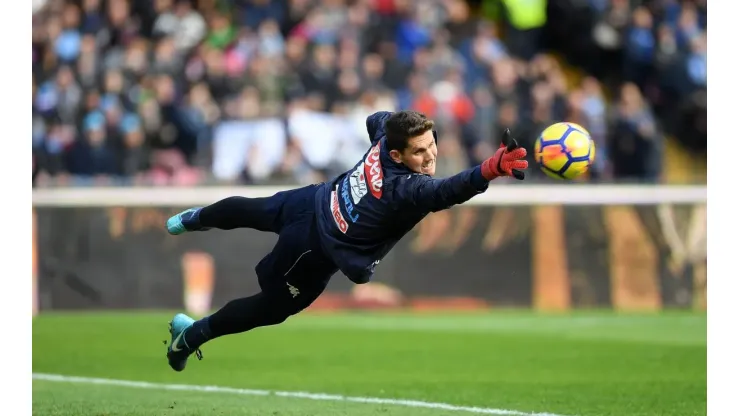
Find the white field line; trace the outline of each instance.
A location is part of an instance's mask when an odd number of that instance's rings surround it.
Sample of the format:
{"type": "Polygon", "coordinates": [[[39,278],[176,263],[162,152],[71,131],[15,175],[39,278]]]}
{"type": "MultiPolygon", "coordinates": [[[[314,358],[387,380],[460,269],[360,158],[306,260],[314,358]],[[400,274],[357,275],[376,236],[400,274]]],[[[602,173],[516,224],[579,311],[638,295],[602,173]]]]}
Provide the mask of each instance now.
{"type": "Polygon", "coordinates": [[[322,401],[332,401],[377,404],[418,408],[423,408],[480,414],[511,416],[564,416],[551,413],[530,413],[513,410],[480,407],[460,406],[443,403],[428,402],[415,400],[393,399],[369,397],[358,397],[319,393],[262,390],[256,389],[245,389],[215,386],[178,384],[171,384],[111,379],[82,377],[39,373],[33,373],[33,379],[54,382],[105,385],[153,390],[197,391],[198,392],[261,396],[273,396],[306,399],[322,401]]]}

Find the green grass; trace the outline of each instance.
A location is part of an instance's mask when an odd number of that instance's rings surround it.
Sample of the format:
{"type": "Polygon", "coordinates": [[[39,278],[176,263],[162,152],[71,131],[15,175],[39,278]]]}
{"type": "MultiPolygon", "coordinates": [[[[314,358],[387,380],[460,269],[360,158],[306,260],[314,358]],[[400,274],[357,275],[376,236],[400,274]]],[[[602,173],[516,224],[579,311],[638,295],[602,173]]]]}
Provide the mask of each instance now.
{"type": "MultiPolygon", "coordinates": [[[[165,383],[189,384],[419,400],[469,406],[583,416],[706,415],[706,314],[672,312],[653,315],[619,315],[607,312],[574,313],[567,315],[543,315],[509,311],[486,314],[420,315],[384,314],[300,315],[279,326],[258,329],[245,334],[221,338],[203,346],[204,360],[191,359],[185,372],[175,373],[166,364],[164,341],[169,314],[145,313],[48,314],[37,317],[33,326],[33,372],[165,383]]],[[[122,415],[301,415],[461,415],[459,411],[411,408],[393,405],[314,400],[274,396],[254,396],[219,393],[141,389],[103,385],[73,384],[37,380],[33,381],[33,415],[103,416],[122,415]]]]}

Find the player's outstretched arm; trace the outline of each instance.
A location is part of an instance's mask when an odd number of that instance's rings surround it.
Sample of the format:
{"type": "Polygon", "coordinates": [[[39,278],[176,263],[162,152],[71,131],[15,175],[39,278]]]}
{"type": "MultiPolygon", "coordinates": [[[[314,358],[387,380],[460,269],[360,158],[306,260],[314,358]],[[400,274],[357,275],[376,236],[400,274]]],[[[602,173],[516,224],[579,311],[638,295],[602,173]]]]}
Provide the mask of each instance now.
{"type": "Polygon", "coordinates": [[[386,111],[379,111],[368,116],[366,120],[366,126],[371,143],[374,145],[384,136],[385,132],[384,126],[385,122],[393,113],[386,111]]]}
{"type": "Polygon", "coordinates": [[[401,200],[423,211],[434,212],[449,208],[454,205],[461,204],[486,190],[490,181],[502,176],[510,176],[522,181],[525,176],[523,170],[528,167],[528,162],[523,160],[526,155],[526,149],[520,147],[507,128],[504,134],[501,146],[491,158],[485,160],[482,164],[445,179],[436,179],[423,175],[412,175],[397,189],[401,200]]]}

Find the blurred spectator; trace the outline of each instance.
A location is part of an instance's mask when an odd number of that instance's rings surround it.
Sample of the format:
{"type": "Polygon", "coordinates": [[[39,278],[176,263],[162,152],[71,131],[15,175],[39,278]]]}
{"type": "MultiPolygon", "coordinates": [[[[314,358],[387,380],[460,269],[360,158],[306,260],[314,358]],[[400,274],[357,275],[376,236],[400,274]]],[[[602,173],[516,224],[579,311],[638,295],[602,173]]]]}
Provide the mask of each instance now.
{"type": "Polygon", "coordinates": [[[628,83],[622,87],[619,101],[616,106],[615,123],[612,133],[610,152],[614,161],[614,177],[630,181],[641,181],[656,182],[660,176],[660,169],[661,143],[654,116],[636,84],[628,83]]]}
{"type": "MultiPolygon", "coordinates": [[[[365,118],[374,111],[414,108],[435,118],[439,133],[439,167],[445,175],[482,161],[498,146],[503,128],[511,128],[525,146],[531,147],[535,137],[550,123],[564,119],[580,123],[592,133],[598,148],[593,180],[659,180],[663,134],[670,132],[695,149],[706,143],[706,1],[663,0],[516,1],[412,0],[50,0],[33,4],[33,142],[35,183],[84,185],[93,184],[187,185],[217,183],[311,182],[326,179],[348,168],[368,149],[365,118]],[[582,66],[593,74],[575,82],[545,48],[562,52],[571,64],[582,66]],[[494,20],[477,17],[476,3],[494,20]],[[607,97],[618,95],[616,104],[607,97]]],[[[530,169],[533,181],[541,177],[537,169],[530,169]]]]}
{"type": "MultiPolygon", "coordinates": [[[[570,31],[567,36],[579,38],[591,38],[594,42],[581,44],[581,50],[562,49],[568,58],[590,56],[589,62],[581,62],[582,67],[603,81],[607,90],[618,96],[626,83],[634,83],[644,97],[645,105],[650,108],[655,118],[657,141],[665,134],[675,136],[688,150],[700,155],[706,151],[706,0],[589,0],[586,14],[591,17],[591,26],[574,26],[567,16],[584,15],[581,9],[568,0],[553,0],[554,8],[559,9],[563,26],[568,26],[570,31]]],[[[560,34],[559,41],[563,42],[565,34],[560,34]]]]}
{"type": "Polygon", "coordinates": [[[655,49],[655,38],[652,30],[653,24],[653,18],[647,8],[643,7],[637,7],[633,13],[632,22],[627,32],[625,48],[625,80],[636,83],[639,85],[644,85],[652,74],[652,64],[654,59],[655,49]]]}

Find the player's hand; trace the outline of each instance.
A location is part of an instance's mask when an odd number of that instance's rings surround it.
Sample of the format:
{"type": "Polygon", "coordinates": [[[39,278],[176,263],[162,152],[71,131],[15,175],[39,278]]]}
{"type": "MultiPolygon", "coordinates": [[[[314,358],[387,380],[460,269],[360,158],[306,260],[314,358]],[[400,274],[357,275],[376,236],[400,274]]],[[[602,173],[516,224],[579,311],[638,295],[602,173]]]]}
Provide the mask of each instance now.
{"type": "Polygon", "coordinates": [[[524,159],[527,154],[526,149],[519,146],[518,142],[512,137],[508,127],[504,132],[501,145],[494,155],[482,163],[481,168],[482,175],[489,181],[501,176],[510,176],[522,181],[525,177],[523,170],[528,168],[528,162],[524,159]]]}

